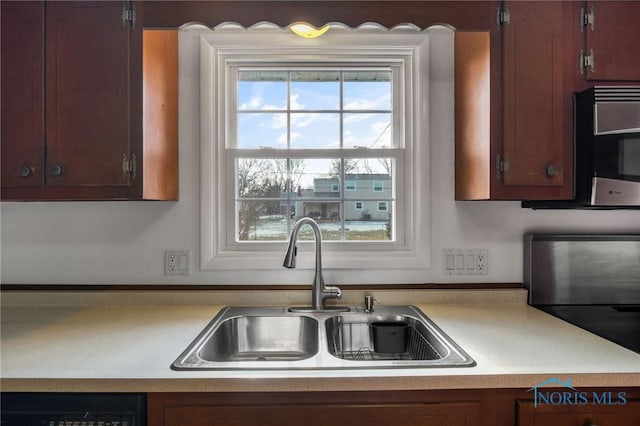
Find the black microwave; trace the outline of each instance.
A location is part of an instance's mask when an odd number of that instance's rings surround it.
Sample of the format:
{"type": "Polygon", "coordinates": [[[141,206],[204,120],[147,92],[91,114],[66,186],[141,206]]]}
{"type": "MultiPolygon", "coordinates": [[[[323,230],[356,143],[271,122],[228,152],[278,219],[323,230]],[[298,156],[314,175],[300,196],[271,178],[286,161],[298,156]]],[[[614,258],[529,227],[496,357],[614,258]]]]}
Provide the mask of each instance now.
{"type": "Polygon", "coordinates": [[[538,208],[623,208],[640,209],[640,86],[596,86],[574,95],[574,104],[575,196],[571,200],[537,201],[526,201],[522,203],[523,207],[538,208]]]}

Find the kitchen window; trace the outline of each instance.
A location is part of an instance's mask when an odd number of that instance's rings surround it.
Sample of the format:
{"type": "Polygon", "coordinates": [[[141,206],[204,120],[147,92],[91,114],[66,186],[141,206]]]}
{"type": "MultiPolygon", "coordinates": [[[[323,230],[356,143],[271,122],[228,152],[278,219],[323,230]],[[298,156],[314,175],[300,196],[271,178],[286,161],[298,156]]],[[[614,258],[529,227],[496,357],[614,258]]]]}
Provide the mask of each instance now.
{"type": "Polygon", "coordinates": [[[393,242],[398,227],[391,213],[371,215],[354,214],[348,207],[355,195],[355,180],[373,181],[377,199],[384,198],[384,206],[395,201],[396,170],[403,164],[404,151],[401,147],[401,136],[393,131],[394,105],[399,105],[393,85],[400,85],[397,66],[367,67],[347,61],[340,65],[327,66],[321,63],[309,62],[304,65],[284,61],[269,65],[241,63],[229,66],[231,84],[229,88],[230,103],[229,126],[232,130],[226,139],[225,164],[235,164],[235,242],[239,244],[262,241],[286,241],[294,222],[303,216],[318,220],[324,241],[393,242]]]}
{"type": "MultiPolygon", "coordinates": [[[[316,40],[300,39],[282,28],[269,31],[237,29],[226,31],[207,31],[201,38],[201,120],[202,201],[202,269],[279,269],[286,240],[295,221],[306,216],[318,220],[322,232],[324,264],[326,269],[428,267],[428,138],[420,100],[428,91],[428,34],[421,32],[404,33],[378,29],[336,31],[333,35],[316,40]]],[[[313,260],[299,255],[299,268],[313,267],[313,260]]],[[[313,236],[303,228],[300,240],[312,240],[313,236]]],[[[304,250],[313,248],[302,241],[298,249],[304,250]]]]}

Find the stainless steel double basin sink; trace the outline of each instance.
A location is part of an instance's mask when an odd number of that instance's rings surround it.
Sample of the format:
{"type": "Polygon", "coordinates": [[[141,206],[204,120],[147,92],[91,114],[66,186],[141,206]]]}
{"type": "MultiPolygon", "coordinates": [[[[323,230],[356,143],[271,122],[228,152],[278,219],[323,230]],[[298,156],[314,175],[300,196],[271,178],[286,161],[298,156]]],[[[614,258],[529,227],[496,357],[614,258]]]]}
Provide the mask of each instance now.
{"type": "Polygon", "coordinates": [[[171,366],[176,370],[260,370],[368,368],[471,367],[476,363],[420,310],[413,306],[387,306],[377,305],[374,312],[366,312],[361,308],[348,308],[344,311],[333,310],[314,311],[297,310],[285,307],[224,307],[171,366]]]}

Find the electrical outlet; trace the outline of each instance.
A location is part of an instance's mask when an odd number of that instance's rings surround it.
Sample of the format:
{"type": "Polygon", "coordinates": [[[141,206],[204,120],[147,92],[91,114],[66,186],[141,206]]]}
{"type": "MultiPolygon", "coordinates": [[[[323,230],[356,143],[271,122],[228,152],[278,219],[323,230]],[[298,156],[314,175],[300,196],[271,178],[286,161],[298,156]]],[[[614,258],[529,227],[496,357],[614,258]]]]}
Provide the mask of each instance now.
{"type": "Polygon", "coordinates": [[[488,249],[443,249],[443,273],[446,275],[488,275],[488,249]]]}
{"type": "Polygon", "coordinates": [[[190,250],[165,250],[164,255],[164,274],[167,276],[186,275],[190,275],[190,250]]]}
{"type": "MultiPolygon", "coordinates": [[[[476,260],[475,269],[482,272],[482,273],[487,274],[488,266],[488,254],[482,252],[476,254],[475,259],[476,260]]],[[[488,253],[488,250],[484,250],[482,251],[487,251],[488,253]]]]}

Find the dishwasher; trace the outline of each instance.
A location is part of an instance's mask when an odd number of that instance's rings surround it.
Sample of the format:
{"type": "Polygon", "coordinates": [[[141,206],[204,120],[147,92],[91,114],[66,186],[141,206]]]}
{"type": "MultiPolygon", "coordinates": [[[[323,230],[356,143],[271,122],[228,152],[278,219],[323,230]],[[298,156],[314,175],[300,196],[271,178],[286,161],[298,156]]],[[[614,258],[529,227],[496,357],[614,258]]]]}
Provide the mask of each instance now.
{"type": "Polygon", "coordinates": [[[5,426],[146,426],[146,395],[138,393],[53,393],[49,392],[39,393],[9,393],[1,392],[0,397],[1,402],[0,419],[0,425],[5,426]]]}

